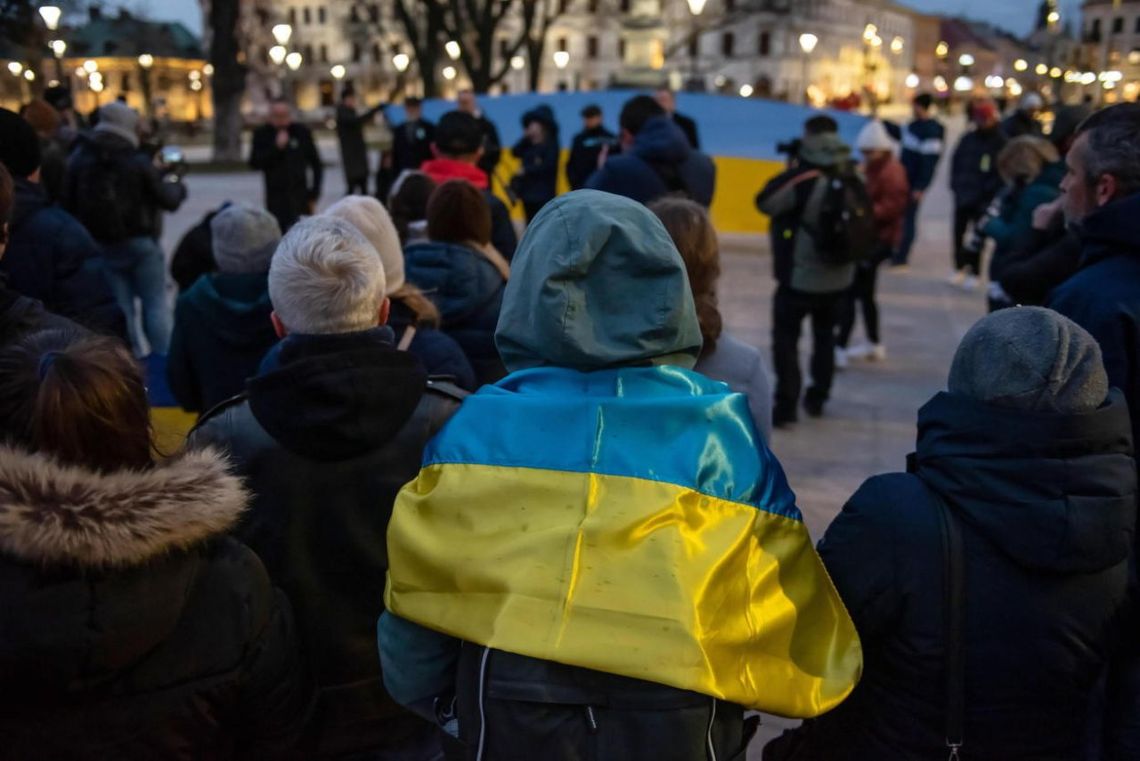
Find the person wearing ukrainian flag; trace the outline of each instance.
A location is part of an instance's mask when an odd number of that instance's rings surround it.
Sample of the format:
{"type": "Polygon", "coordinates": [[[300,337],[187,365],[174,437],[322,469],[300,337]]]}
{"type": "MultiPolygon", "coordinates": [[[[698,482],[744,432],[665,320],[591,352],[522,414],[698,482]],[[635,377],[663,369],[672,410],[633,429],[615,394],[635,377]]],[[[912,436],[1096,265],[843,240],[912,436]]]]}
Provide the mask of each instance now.
{"type": "Polygon", "coordinates": [[[526,759],[743,759],[757,721],[743,719],[750,708],[791,717],[814,717],[842,703],[859,679],[863,660],[857,633],[810,540],[780,465],[755,429],[745,397],[692,371],[703,342],[683,262],[661,222],[638,202],[595,191],[577,191],[550,202],[530,225],[514,260],[495,339],[509,376],[469,397],[425,451],[422,471],[397,498],[388,534],[390,568],[378,636],[385,685],[397,702],[438,723],[463,746],[462,757],[479,761],[526,759]]]}

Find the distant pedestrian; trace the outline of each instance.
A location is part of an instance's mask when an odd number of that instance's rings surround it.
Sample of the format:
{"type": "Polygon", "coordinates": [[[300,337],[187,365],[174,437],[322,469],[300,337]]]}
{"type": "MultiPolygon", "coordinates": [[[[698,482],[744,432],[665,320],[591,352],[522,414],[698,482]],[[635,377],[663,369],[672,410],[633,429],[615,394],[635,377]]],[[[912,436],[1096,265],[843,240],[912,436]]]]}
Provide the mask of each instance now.
{"type": "Polygon", "coordinates": [[[624,105],[619,119],[621,154],[606,157],[603,164],[586,182],[587,188],[621,195],[646,204],[665,196],[677,196],[691,199],[707,208],[711,205],[716,185],[716,166],[708,156],[693,149],[678,125],[671,120],[660,104],[647,94],[632,97],[624,105]]]}
{"type": "Polygon", "coordinates": [[[803,385],[798,346],[804,319],[811,318],[813,340],[811,367],[812,384],[804,394],[803,405],[809,416],[820,417],[829,398],[835,367],[835,330],[847,292],[854,281],[855,263],[815,243],[832,178],[849,177],[854,170],[850,148],[840,139],[834,118],[819,116],[806,121],[800,152],[786,171],[771,180],[755,199],[758,210],[773,218],[773,227],[790,231],[790,239],[772,250],[777,289],[773,301],[773,351],[776,379],[773,425],[781,428],[797,421],[803,385]],[[790,219],[795,221],[791,227],[782,226],[790,219]]]}
{"type": "MultiPolygon", "coordinates": [[[[1044,308],[1018,308],[991,315],[972,327],[959,346],[949,373],[948,391],[935,395],[919,412],[917,449],[906,472],[875,476],[852,496],[819,543],[820,554],[858,630],[865,658],[864,676],[849,699],[832,712],[789,733],[765,748],[764,761],[860,761],[872,759],[943,759],[954,756],[946,743],[962,741],[961,758],[1031,761],[1092,758],[1084,753],[1088,720],[1111,646],[1112,630],[1126,605],[1137,486],[1126,405],[1119,391],[1111,391],[1096,341],[1076,324],[1044,308]],[[954,704],[961,707],[960,730],[950,729],[954,704]],[[962,661],[952,659],[950,643],[960,642],[962,661]],[[954,570],[960,569],[961,589],[953,593],[954,570]],[[949,625],[956,611],[962,622],[958,633],[949,625]]],[[[1133,754],[1095,758],[1137,758],[1133,754]]]]}
{"type": "Polygon", "coordinates": [[[468,89],[460,91],[457,96],[456,108],[460,111],[468,114],[475,119],[482,138],[483,153],[479,159],[478,165],[488,177],[489,186],[493,187],[495,179],[495,174],[501,158],[502,149],[500,136],[496,125],[485,116],[479,107],[474,92],[468,89]]]}
{"type": "Polygon", "coordinates": [[[1001,129],[996,106],[990,99],[972,105],[971,117],[974,127],[961,138],[954,152],[952,161],[951,188],[954,195],[953,237],[954,253],[954,269],[950,282],[970,290],[976,289],[981,265],[981,247],[967,245],[978,223],[1003,185],[998,166],[998,156],[1008,140],[1001,129]]]}
{"type": "Polygon", "coordinates": [[[524,134],[512,149],[512,154],[521,162],[518,171],[510,184],[522,202],[528,223],[534,218],[544,205],[556,196],[560,157],[559,128],[551,108],[544,104],[525,113],[522,118],[524,134]]]}
{"type": "Polygon", "coordinates": [[[1012,139],[1023,136],[1039,137],[1043,136],[1043,130],[1039,117],[1044,107],[1044,99],[1037,92],[1030,92],[1021,97],[1017,110],[1002,122],[1002,129],[1008,139],[1012,139]]]}
{"type": "Polygon", "coordinates": [[[89,135],[81,135],[70,158],[62,192],[62,205],[77,217],[102,246],[106,277],[117,300],[126,317],[132,345],[137,355],[145,354],[143,337],[151,353],[162,356],[168,352],[171,329],[171,309],[167,298],[165,254],[156,237],[163,212],[178,210],[188,193],[175,168],[158,168],[152,159],[140,150],[138,133],[139,113],[125,104],[112,102],[99,109],[100,121],[89,135]],[[141,326],[136,311],[136,299],[142,303],[141,326]]]}
{"type": "Polygon", "coordinates": [[[227,207],[214,216],[210,224],[213,240],[212,250],[218,266],[218,272],[203,275],[178,298],[167,371],[171,393],[185,411],[203,413],[244,391],[246,380],[255,375],[265,354],[278,341],[270,317],[272,311],[267,280],[271,259],[282,236],[276,219],[266,211],[239,204],[227,207]]]}
{"type": "Polygon", "coordinates": [[[423,108],[421,99],[413,97],[404,101],[405,121],[393,128],[393,142],[386,166],[391,170],[393,177],[398,177],[404,170],[419,170],[423,164],[433,157],[431,147],[434,140],[435,125],[423,116],[423,108]]]}
{"type": "Polygon", "coordinates": [[[603,150],[617,148],[617,137],[603,125],[603,113],[599,106],[592,104],[582,109],[583,129],[574,137],[566,169],[566,176],[571,190],[582,189],[589,178],[600,166],[600,160],[603,150]]]}
{"type": "Polygon", "coordinates": [[[381,104],[358,114],[358,105],[355,91],[351,85],[346,85],[342,93],[341,100],[336,110],[336,128],[346,182],[346,195],[359,194],[367,194],[369,178],[371,174],[364,129],[385,106],[381,104]]]}
{"type": "Polygon", "coordinates": [[[883,362],[887,357],[887,350],[882,340],[876,291],[877,274],[881,263],[888,260],[899,244],[902,234],[907,207],[911,197],[904,167],[895,156],[896,144],[881,121],[871,121],[863,129],[857,139],[857,147],[864,156],[863,171],[877,229],[876,250],[866,259],[856,263],[854,281],[842,308],[836,343],[836,364],[840,368],[846,367],[849,359],[867,359],[883,362]],[[866,344],[856,347],[848,346],[855,324],[857,306],[861,308],[866,344]]]}
{"type": "Polygon", "coordinates": [[[393,186],[387,202],[387,208],[394,224],[402,246],[427,240],[427,203],[438,184],[424,172],[407,170],[399,176],[393,186]]]}
{"type": "Polygon", "coordinates": [[[463,111],[453,111],[443,115],[436,127],[433,148],[435,157],[423,164],[421,170],[438,184],[454,179],[467,181],[482,191],[491,210],[492,220],[492,244],[508,260],[513,257],[518,241],[516,231],[507,207],[492,190],[492,184],[481,167],[486,153],[485,142],[488,138],[478,119],[463,111]]]}
{"type": "Polygon", "coordinates": [[[772,424],[772,392],[770,367],[760,351],[736,338],[725,330],[718,303],[717,286],[721,272],[718,237],[706,210],[690,200],[669,198],[656,201],[649,206],[662,222],[684,261],[704,344],[694,370],[710,378],[724,382],[734,391],[746,395],[753,421],[766,442],[771,442],[772,424]]]}
{"type": "Polygon", "coordinates": [[[323,177],[323,165],[310,129],[294,120],[293,109],[287,100],[279,98],[271,102],[268,123],[257,128],[253,134],[250,164],[252,168],[264,173],[266,207],[277,219],[282,232],[286,231],[303,216],[314,214],[321,194],[323,177]]]}
{"type": "Polygon", "coordinates": [[[913,99],[913,121],[907,125],[902,135],[902,151],[901,160],[906,172],[911,194],[905,216],[902,237],[892,259],[891,265],[896,268],[906,266],[917,235],[918,219],[923,199],[936,174],[937,167],[944,150],[945,131],[943,125],[933,116],[934,98],[928,93],[921,93],[913,99]]]}
{"type": "Polygon", "coordinates": [[[695,151],[700,151],[700,144],[697,125],[693,119],[678,112],[676,108],[676,100],[674,92],[668,88],[660,88],[656,91],[655,98],[667,115],[683,132],[691,148],[695,151]]]}

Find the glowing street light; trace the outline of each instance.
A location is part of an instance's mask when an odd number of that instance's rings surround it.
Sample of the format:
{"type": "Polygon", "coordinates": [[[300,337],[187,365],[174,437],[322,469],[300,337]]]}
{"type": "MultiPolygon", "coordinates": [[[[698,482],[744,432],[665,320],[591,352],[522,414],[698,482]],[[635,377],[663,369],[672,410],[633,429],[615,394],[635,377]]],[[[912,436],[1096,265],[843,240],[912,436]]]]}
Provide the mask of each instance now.
{"type": "Polygon", "coordinates": [[[210,63],[206,63],[203,67],[202,72],[208,77],[212,77],[214,73],[214,66],[210,63]]]}
{"type": "Polygon", "coordinates": [[[708,0],[687,0],[687,2],[690,12],[694,16],[699,16],[703,11],[708,0]]]}
{"type": "Polygon", "coordinates": [[[974,89],[974,82],[969,76],[959,76],[954,83],[954,89],[958,92],[968,92],[974,89]]]}
{"type": "Polygon", "coordinates": [[[450,59],[454,61],[459,59],[461,52],[461,46],[456,40],[449,40],[445,45],[445,51],[450,59]]]}
{"type": "Polygon", "coordinates": [[[101,93],[104,89],[104,85],[102,80],[91,79],[89,82],[89,87],[93,92],[97,93],[101,93]]]}
{"type": "Polygon", "coordinates": [[[36,77],[34,71],[30,69],[24,69],[24,79],[30,82],[35,81],[36,77]]]}
{"type": "Polygon", "coordinates": [[[283,46],[287,45],[291,38],[293,30],[291,25],[287,24],[278,24],[273,26],[271,32],[278,45],[283,46]]]}
{"type": "Polygon", "coordinates": [[[1014,63],[1014,67],[1015,71],[1022,72],[1026,71],[1028,68],[1028,62],[1024,59],[1017,59],[1014,63]]]}
{"type": "Polygon", "coordinates": [[[868,23],[864,29],[863,36],[864,41],[870,43],[877,36],[878,28],[874,23],[868,23]]]}
{"type": "Polygon", "coordinates": [[[138,64],[144,69],[150,69],[154,63],[154,58],[152,54],[145,53],[138,56],[138,64]]]}
{"type": "Polygon", "coordinates": [[[1058,67],[1053,67],[1049,72],[1049,76],[1054,79],[1061,78],[1063,74],[1062,70],[1058,67]]]}
{"type": "Polygon", "coordinates": [[[23,65],[21,63],[14,61],[9,62],[7,67],[9,71],[12,75],[17,77],[21,75],[24,69],[23,65]]]}
{"type": "Polygon", "coordinates": [[[67,43],[63,40],[58,39],[57,40],[53,40],[48,44],[56,58],[62,58],[67,49],[67,43]]]}
{"type": "Polygon", "coordinates": [[[410,65],[410,57],[404,53],[398,53],[393,56],[392,61],[393,65],[400,74],[404,73],[410,65]]]}
{"type": "Polygon", "coordinates": [[[455,67],[451,66],[447,66],[442,70],[442,74],[445,79],[449,81],[454,80],[457,76],[457,71],[455,67]]]}
{"type": "Polygon", "coordinates": [[[945,58],[949,55],[950,49],[948,43],[944,41],[940,41],[937,45],[935,49],[936,56],[940,58],[945,58]]]}
{"type": "Polygon", "coordinates": [[[201,72],[197,70],[193,70],[189,72],[188,77],[191,81],[200,81],[202,77],[201,72]]]}
{"type": "Polygon", "coordinates": [[[50,5],[40,7],[38,11],[46,26],[50,31],[54,31],[58,29],[60,19],[62,15],[62,11],[59,7],[50,5]]]}
{"type": "Polygon", "coordinates": [[[893,38],[890,46],[891,52],[897,55],[901,54],[903,52],[905,45],[904,39],[900,36],[897,36],[893,38]]]}
{"type": "Polygon", "coordinates": [[[276,45],[269,49],[268,54],[272,63],[279,66],[283,64],[288,54],[288,52],[284,46],[276,45]]]}
{"type": "Polygon", "coordinates": [[[907,76],[905,80],[905,86],[910,89],[915,89],[919,87],[920,83],[920,78],[918,74],[913,72],[907,76]]]}
{"type": "Polygon", "coordinates": [[[1048,14],[1047,19],[1047,23],[1051,25],[1055,25],[1059,23],[1061,19],[1061,14],[1057,11],[1053,11],[1048,14]]]}
{"type": "Polygon", "coordinates": [[[805,54],[810,55],[816,48],[819,42],[818,36],[812,33],[804,33],[799,36],[799,43],[801,48],[805,54]]]}
{"type": "Polygon", "coordinates": [[[968,53],[963,53],[959,58],[959,64],[964,67],[973,66],[976,62],[975,58],[972,54],[968,53]]]}
{"type": "Polygon", "coordinates": [[[948,91],[949,87],[945,77],[939,75],[934,78],[933,83],[935,89],[939,92],[944,92],[948,91]]]}
{"type": "Polygon", "coordinates": [[[1035,68],[1035,73],[1039,76],[1043,76],[1047,75],[1049,71],[1049,67],[1043,63],[1039,63],[1035,68]]]}
{"type": "Polygon", "coordinates": [[[739,92],[740,96],[744,98],[748,98],[752,96],[754,92],[754,88],[750,84],[745,84],[740,87],[739,92]]]}
{"type": "Polygon", "coordinates": [[[301,66],[303,62],[303,57],[301,53],[295,51],[288,54],[285,59],[287,67],[293,71],[297,71],[301,66]]]}
{"type": "Polygon", "coordinates": [[[330,73],[333,78],[339,81],[343,79],[347,73],[346,67],[342,65],[338,64],[331,67],[330,73]]]}
{"type": "Polygon", "coordinates": [[[510,65],[513,70],[517,71],[521,71],[525,67],[526,63],[524,57],[520,55],[514,55],[510,60],[510,65]]]}
{"type": "Polygon", "coordinates": [[[85,71],[89,74],[93,74],[98,71],[98,65],[96,61],[88,59],[84,62],[82,66],[85,71]]]}
{"type": "Polygon", "coordinates": [[[563,70],[567,67],[570,62],[570,54],[566,51],[556,51],[553,55],[553,60],[555,65],[558,69],[563,70]]]}

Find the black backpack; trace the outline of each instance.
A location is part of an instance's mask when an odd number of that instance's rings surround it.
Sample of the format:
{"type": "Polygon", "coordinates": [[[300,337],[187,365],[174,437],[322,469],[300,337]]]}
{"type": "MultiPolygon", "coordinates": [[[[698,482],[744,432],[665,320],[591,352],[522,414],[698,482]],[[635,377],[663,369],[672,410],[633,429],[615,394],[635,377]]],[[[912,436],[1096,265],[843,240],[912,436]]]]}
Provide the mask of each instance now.
{"type": "Polygon", "coordinates": [[[809,230],[821,259],[830,264],[844,265],[872,260],[877,247],[878,233],[873,212],[873,205],[865,184],[849,165],[835,172],[825,172],[822,178],[827,184],[817,223],[809,230]]]}
{"type": "Polygon", "coordinates": [[[126,165],[130,158],[129,153],[109,151],[100,147],[91,147],[95,159],[84,165],[79,172],[76,181],[74,198],[75,206],[75,215],[97,241],[104,244],[118,243],[132,237],[131,217],[136,211],[141,200],[130,175],[130,168],[126,165]]]}

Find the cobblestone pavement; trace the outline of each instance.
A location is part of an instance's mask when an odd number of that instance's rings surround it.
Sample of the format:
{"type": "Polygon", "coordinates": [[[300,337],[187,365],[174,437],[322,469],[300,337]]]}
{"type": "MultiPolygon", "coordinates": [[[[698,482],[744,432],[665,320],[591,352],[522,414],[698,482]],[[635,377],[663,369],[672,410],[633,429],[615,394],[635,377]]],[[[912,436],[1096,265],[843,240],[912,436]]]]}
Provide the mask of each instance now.
{"type": "MultiPolygon", "coordinates": [[[[879,285],[883,338],[890,355],[885,363],[856,363],[838,376],[823,420],[804,419],[793,430],[775,432],[772,447],[783,464],[811,532],[816,540],[862,481],[875,474],[901,469],[914,443],[916,414],[919,407],[943,387],[955,347],[971,324],[985,312],[982,293],[967,294],[949,286],[951,203],[944,175],[935,184],[923,208],[920,237],[909,272],[881,272],[879,285]]],[[[728,328],[740,338],[767,351],[770,346],[770,304],[774,288],[767,240],[753,237],[724,240],[721,303],[728,328]]],[[[168,218],[163,242],[171,252],[179,236],[205,213],[227,199],[262,203],[261,177],[254,174],[190,174],[190,196],[183,209],[168,218]]],[[[332,203],[345,187],[339,169],[326,172],[324,203],[332,203]]],[[[790,723],[768,718],[749,758],[759,759],[760,746],[790,723]]],[[[806,373],[808,337],[801,346],[806,373]]],[[[862,340],[861,328],[857,328],[853,343],[862,340]]],[[[758,188],[742,188],[740,192],[755,193],[758,188]]],[[[949,161],[942,161],[942,176],[949,161]]]]}

